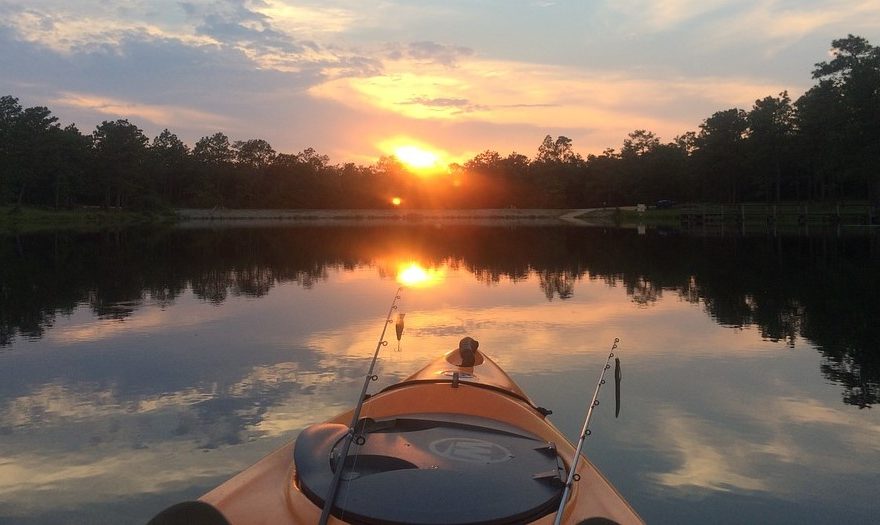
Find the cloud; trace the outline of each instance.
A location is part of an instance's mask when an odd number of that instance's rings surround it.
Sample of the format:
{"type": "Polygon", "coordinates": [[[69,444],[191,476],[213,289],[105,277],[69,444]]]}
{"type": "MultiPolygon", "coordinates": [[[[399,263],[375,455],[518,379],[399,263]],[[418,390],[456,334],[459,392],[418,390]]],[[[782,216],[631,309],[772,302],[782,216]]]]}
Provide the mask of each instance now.
{"type": "Polygon", "coordinates": [[[290,34],[308,38],[324,38],[347,31],[355,26],[361,15],[350,8],[328,7],[323,5],[315,6],[292,5],[287,2],[276,0],[265,0],[252,7],[253,11],[262,15],[271,20],[274,26],[290,34]]]}
{"type": "Polygon", "coordinates": [[[486,107],[471,103],[468,99],[460,98],[442,98],[415,97],[400,103],[419,106],[428,110],[433,109],[442,112],[447,112],[451,109],[457,110],[457,114],[478,111],[487,109],[486,107]]]}
{"type": "Polygon", "coordinates": [[[95,319],[89,322],[65,326],[57,326],[46,334],[46,339],[53,344],[61,346],[76,344],[94,344],[121,336],[127,333],[141,333],[156,330],[161,327],[168,331],[177,330],[191,330],[206,322],[223,321],[223,316],[218,309],[203,309],[197,310],[186,316],[177,316],[169,310],[157,308],[153,305],[141,305],[130,315],[123,320],[117,319],[95,319]]]}
{"type": "Polygon", "coordinates": [[[755,99],[787,89],[794,97],[810,83],[808,72],[833,37],[880,25],[880,14],[871,0],[813,0],[807,3],[668,0],[638,2],[633,8],[619,2],[590,3],[522,2],[508,9],[510,16],[498,18],[489,4],[410,3],[391,0],[368,7],[354,0],[303,1],[271,0],[142,0],[109,4],[104,0],[33,0],[0,4],[0,67],[15,74],[0,77],[0,88],[35,105],[73,95],[101,102],[60,107],[60,118],[90,124],[119,109],[134,108],[148,133],[156,133],[159,120],[190,143],[206,132],[223,131],[236,138],[266,138],[281,152],[314,147],[339,161],[373,162],[378,154],[376,141],[404,133],[459,155],[489,148],[529,150],[547,133],[570,136],[579,150],[596,153],[620,143],[632,129],[650,129],[666,140],[694,128],[713,112],[735,106],[749,108],[755,99]],[[531,34],[528,45],[519,35],[531,34]],[[809,39],[809,46],[792,45],[809,39]]]}
{"type": "Polygon", "coordinates": [[[6,15],[6,25],[15,29],[19,39],[66,54],[79,53],[99,49],[119,49],[125,42],[170,39],[194,46],[215,46],[228,52],[233,50],[245,55],[259,67],[284,71],[298,71],[310,67],[321,67],[335,64],[344,66],[354,54],[340,49],[330,49],[300,35],[324,34],[320,31],[302,31],[305,26],[344,29],[347,25],[338,21],[354,19],[337,9],[291,8],[280,2],[229,0],[221,2],[173,2],[162,0],[159,5],[137,4],[117,10],[107,10],[99,0],[87,0],[73,7],[48,0],[37,0],[27,7],[7,6],[1,13],[6,15]]]}
{"type": "Polygon", "coordinates": [[[731,0],[638,0],[634,2],[614,2],[608,4],[611,9],[625,15],[642,30],[663,32],[678,28],[682,24],[727,6],[735,5],[739,3],[731,0]]]}
{"type": "MultiPolygon", "coordinates": [[[[620,25],[631,29],[630,38],[640,41],[645,35],[660,34],[679,42],[685,42],[689,47],[683,55],[710,56],[729,56],[724,63],[731,67],[740,67],[738,56],[759,56],[764,59],[772,58],[808,36],[825,33],[831,38],[862,30],[873,31],[880,23],[880,11],[875,0],[811,0],[793,3],[785,0],[753,1],[717,0],[641,0],[627,3],[616,2],[606,4],[611,13],[624,17],[620,25]]],[[[675,49],[661,44],[669,54],[675,49]]],[[[675,56],[667,56],[668,61],[676,60],[675,56]]]]}
{"type": "Polygon", "coordinates": [[[130,19],[118,17],[114,11],[105,9],[96,2],[87,2],[77,6],[81,10],[70,10],[69,6],[53,5],[53,2],[37,1],[26,7],[7,6],[0,14],[4,15],[4,25],[13,29],[20,40],[39,45],[60,53],[67,54],[96,49],[106,46],[116,46],[128,36],[136,35],[140,38],[173,38],[195,45],[215,43],[213,40],[201,38],[184,25],[164,22],[154,23],[146,19],[130,19]]]}
{"type": "MultiPolygon", "coordinates": [[[[101,379],[92,381],[68,369],[64,372],[73,378],[41,382],[31,377],[26,390],[0,400],[0,422],[5,453],[0,461],[0,497],[3,516],[30,516],[62,507],[79,509],[91,503],[106,503],[137,494],[166,493],[174,487],[214,484],[251,464],[254,460],[294,436],[301,427],[337,414],[354,396],[354,387],[362,381],[360,363],[346,363],[329,369],[319,367],[312,350],[299,348],[294,361],[264,362],[262,357],[247,356],[239,367],[236,356],[220,360],[204,381],[188,377],[177,389],[169,378],[180,373],[170,361],[161,362],[166,374],[147,381],[146,388],[138,387],[116,369],[107,374],[95,360],[88,365],[101,379]],[[56,498],[40,497],[47,491],[54,491],[56,498]],[[39,468],[52,463],[53,469],[39,468]]],[[[109,346],[117,349],[121,341],[132,342],[132,331],[110,334],[109,346]]],[[[80,343],[89,348],[97,346],[89,336],[80,343]]],[[[77,363],[89,356],[77,351],[77,363]]],[[[154,354],[152,360],[168,359],[154,354]]]]}
{"type": "Polygon", "coordinates": [[[274,30],[266,20],[261,17],[247,17],[243,19],[231,19],[214,13],[205,17],[201,24],[196,27],[196,34],[209,36],[215,41],[246,46],[257,46],[261,49],[276,49],[292,53],[302,52],[303,46],[296,43],[281,32],[274,30]]]}
{"type": "Polygon", "coordinates": [[[533,125],[547,129],[595,127],[603,130],[602,137],[596,136],[587,147],[597,152],[621,139],[634,129],[651,129],[669,141],[676,135],[695,128],[701,119],[720,109],[734,105],[749,108],[755,99],[784,90],[785,86],[753,78],[721,77],[684,78],[667,75],[650,75],[621,71],[595,71],[582,68],[508,61],[503,62],[474,58],[459,61],[455,68],[448,68],[441,64],[426,65],[410,59],[387,60],[381,75],[337,78],[310,88],[310,94],[353,107],[368,107],[414,119],[428,119],[461,122],[483,121],[511,125],[533,125]]]}
{"type": "Polygon", "coordinates": [[[50,101],[53,106],[68,107],[89,110],[116,118],[123,119],[143,119],[159,126],[170,127],[184,120],[194,126],[206,129],[224,129],[233,125],[234,121],[225,116],[178,106],[168,105],[151,105],[88,94],[63,92],[61,96],[50,101]]]}
{"type": "Polygon", "coordinates": [[[423,97],[415,97],[406,103],[419,104],[428,106],[447,107],[466,107],[470,106],[469,100],[465,99],[443,98],[430,99],[423,97]]]}
{"type": "Polygon", "coordinates": [[[826,2],[799,3],[795,6],[788,2],[775,0],[768,2],[758,2],[746,8],[735,17],[708,21],[705,27],[713,36],[710,46],[728,45],[742,41],[742,34],[754,34],[757,42],[764,42],[763,55],[771,56],[800,41],[805,37],[827,29],[836,28],[837,36],[843,36],[847,33],[858,32],[860,28],[873,29],[880,25],[880,11],[875,0],[834,0],[826,2]]]}
{"type": "MultiPolygon", "coordinates": [[[[621,333],[628,334],[621,350],[630,358],[645,362],[662,362],[668,358],[667,348],[681,349],[683,361],[701,359],[704,348],[723,348],[738,359],[746,361],[772,359],[780,352],[780,345],[762,341],[758,329],[744,328],[736,340],[730,339],[730,330],[720,326],[701,312],[701,306],[670,298],[633,316],[638,307],[621,297],[627,293],[620,287],[592,281],[585,277],[575,282],[575,297],[567,302],[548,303],[542,294],[529,294],[531,300],[515,305],[475,305],[470,309],[441,307],[408,312],[403,353],[387,353],[382,365],[384,371],[397,377],[404,377],[437,356],[455,347],[462,336],[479,332],[481,345],[511,374],[566,371],[571,367],[571,343],[585,328],[591,332],[592,341],[580,351],[602,357],[608,354],[605,345],[621,333]],[[672,327],[681,326],[683,319],[697,320],[686,333],[672,327]],[[518,344],[515,348],[503,343],[516,333],[518,344]],[[406,341],[419,341],[419,346],[410,346],[406,341]]],[[[306,342],[306,346],[324,349],[326,359],[336,359],[340,363],[357,358],[361,351],[357,341],[369,340],[375,328],[373,320],[349,324],[349,330],[317,332],[306,342]]],[[[431,288],[427,291],[409,290],[409,300],[418,304],[420,294],[431,293],[432,301],[441,306],[454,301],[456,297],[475,297],[480,295],[480,283],[467,284],[444,282],[443,286],[431,288]]],[[[538,281],[536,274],[530,274],[530,281],[538,281]]],[[[326,368],[333,369],[334,363],[325,363],[326,368]]],[[[449,267],[443,264],[438,270],[444,271],[449,267]]]]}
{"type": "MultiPolygon", "coordinates": [[[[846,442],[835,448],[842,448],[846,445],[853,446],[861,451],[880,452],[880,423],[875,423],[865,420],[860,413],[840,410],[837,406],[830,406],[820,400],[802,394],[795,397],[782,397],[773,402],[773,409],[766,412],[773,415],[770,421],[776,420],[785,423],[829,431],[846,442]],[[837,432],[844,428],[846,432],[837,432]]],[[[835,462],[843,473],[851,469],[858,470],[863,467],[856,458],[840,458],[835,462]]],[[[807,452],[796,459],[799,461],[807,461],[813,454],[807,452]]]]}
{"type": "Polygon", "coordinates": [[[663,488],[689,493],[695,488],[713,492],[746,491],[770,492],[779,497],[794,496],[815,490],[815,479],[802,473],[821,470],[850,478],[874,474],[874,466],[862,460],[880,451],[880,425],[868,422],[859,414],[841,409],[836,398],[833,405],[812,396],[795,383],[775,382],[768,393],[757,389],[748,397],[761,405],[761,410],[754,410],[755,403],[744,403],[742,398],[729,396],[729,385],[720,384],[700,385],[698,378],[692,388],[703,393],[702,403],[712,405],[712,415],[705,419],[679,406],[662,406],[650,412],[657,418],[648,424],[656,427],[654,445],[676,459],[676,465],[667,471],[650,473],[648,477],[663,488]],[[744,422],[744,425],[720,426],[713,419],[720,413],[726,420],[744,422]]]}
{"type": "Polygon", "coordinates": [[[460,58],[470,56],[474,54],[473,50],[466,47],[441,44],[430,41],[411,42],[407,47],[407,56],[418,61],[425,61],[452,67],[460,58]]]}
{"type": "MultiPolygon", "coordinates": [[[[335,104],[315,100],[304,93],[305,89],[335,75],[353,76],[377,73],[377,63],[371,58],[358,55],[333,53],[328,58],[306,45],[299,55],[282,51],[270,52],[263,48],[258,56],[248,56],[249,50],[215,43],[206,36],[185,40],[133,30],[108,33],[96,44],[84,44],[93,36],[80,34],[76,39],[58,38],[60,48],[23,38],[20,28],[0,25],[0,68],[16,75],[0,75],[0,91],[20,97],[25,105],[47,105],[65,122],[76,122],[83,131],[109,117],[131,119],[149,135],[156,135],[166,126],[191,144],[205,134],[222,131],[235,138],[266,138],[283,151],[295,151],[318,145],[322,151],[338,152],[336,127],[344,114],[335,104]],[[317,128],[279,125],[304,118],[321,123],[317,128]]],[[[346,118],[357,118],[351,111],[345,110],[346,118]]]]}
{"type": "Polygon", "coordinates": [[[680,489],[695,487],[708,490],[727,492],[733,490],[758,491],[767,491],[771,488],[758,472],[753,471],[754,461],[759,461],[763,451],[758,447],[707,422],[676,411],[670,408],[664,408],[658,415],[664,423],[663,438],[672,442],[666,443],[668,450],[676,452],[680,463],[673,471],[649,475],[655,482],[667,488],[680,489]]]}
{"type": "Polygon", "coordinates": [[[880,15],[874,0],[811,0],[793,3],[785,0],[753,1],[719,0],[640,0],[635,2],[608,4],[609,9],[627,18],[624,25],[638,28],[639,31],[668,32],[687,26],[705,47],[713,47],[734,37],[737,43],[747,44],[772,40],[798,38],[822,28],[842,24],[855,24],[874,28],[880,15]],[[743,38],[747,33],[750,38],[743,38]]]}

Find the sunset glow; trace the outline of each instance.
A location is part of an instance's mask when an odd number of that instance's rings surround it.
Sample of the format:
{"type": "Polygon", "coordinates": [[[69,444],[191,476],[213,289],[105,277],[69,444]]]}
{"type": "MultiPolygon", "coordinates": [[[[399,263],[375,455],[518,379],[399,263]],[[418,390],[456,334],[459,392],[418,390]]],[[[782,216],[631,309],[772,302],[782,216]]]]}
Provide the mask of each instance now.
{"type": "Polygon", "coordinates": [[[391,199],[391,203],[395,206],[400,206],[402,202],[402,199],[399,197],[394,197],[391,199]]]}
{"type": "Polygon", "coordinates": [[[255,138],[267,140],[278,153],[294,154],[309,147],[337,162],[371,163],[392,154],[418,175],[444,172],[451,162],[463,163],[484,150],[533,155],[545,134],[567,136],[581,156],[619,147],[630,131],[647,128],[665,141],[698,128],[702,120],[725,107],[749,108],[755,100],[787,90],[794,100],[812,84],[808,73],[835,35],[862,34],[871,39],[880,23],[876,0],[815,0],[802,5],[790,2],[685,1],[653,2],[512,2],[500,19],[494,3],[399,2],[292,2],[288,0],[159,2],[116,2],[125,6],[108,10],[103,0],[9,0],[4,3],[0,50],[5,65],[0,92],[21,97],[23,105],[48,105],[64,124],[74,122],[85,131],[105,120],[129,119],[152,137],[167,128],[191,146],[201,138],[221,131],[233,141],[255,138]],[[194,86],[211,84],[214,92],[210,98],[194,86]],[[127,82],[140,71],[151,71],[150,76],[127,82]],[[386,140],[397,133],[411,135],[405,140],[386,140]],[[499,36],[530,34],[534,39],[499,36]]]}

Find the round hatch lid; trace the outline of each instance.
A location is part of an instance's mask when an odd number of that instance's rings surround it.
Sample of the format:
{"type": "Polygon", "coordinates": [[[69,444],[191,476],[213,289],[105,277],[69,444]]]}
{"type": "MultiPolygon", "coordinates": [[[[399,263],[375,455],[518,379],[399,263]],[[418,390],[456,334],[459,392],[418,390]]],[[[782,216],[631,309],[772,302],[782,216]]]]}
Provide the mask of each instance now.
{"type": "MultiPolygon", "coordinates": [[[[373,524],[393,524],[448,525],[523,523],[554,511],[561,495],[565,476],[553,445],[520,430],[489,419],[456,416],[454,421],[428,418],[415,418],[368,421],[364,428],[365,441],[362,445],[352,444],[335,501],[333,514],[344,519],[373,524]]],[[[307,428],[297,439],[294,456],[301,488],[317,505],[322,506],[335,472],[343,463],[338,457],[348,427],[336,424],[319,424],[307,428]]]]}

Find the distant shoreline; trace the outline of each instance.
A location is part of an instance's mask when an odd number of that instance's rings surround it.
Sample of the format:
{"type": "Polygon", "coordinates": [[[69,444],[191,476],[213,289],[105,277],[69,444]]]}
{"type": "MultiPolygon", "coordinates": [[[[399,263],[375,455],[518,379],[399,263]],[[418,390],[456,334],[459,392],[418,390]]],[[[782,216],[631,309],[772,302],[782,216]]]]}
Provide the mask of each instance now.
{"type": "Polygon", "coordinates": [[[565,226],[635,227],[656,226],[679,228],[687,230],[746,225],[751,229],[797,228],[809,225],[826,226],[876,226],[878,213],[864,203],[835,205],[794,203],[770,205],[752,203],[741,205],[702,204],[696,205],[682,205],[664,209],[650,208],[639,212],[635,206],[573,209],[267,209],[187,208],[154,212],[138,212],[127,210],[94,208],[54,209],[0,207],[0,231],[21,233],[43,231],[80,230],[87,231],[163,225],[184,228],[225,227],[260,227],[286,225],[332,226],[425,224],[487,226],[565,226]]]}
{"type": "Polygon", "coordinates": [[[0,207],[0,231],[21,233],[26,232],[73,230],[91,231],[125,228],[135,226],[172,225],[176,227],[193,228],[220,226],[253,227],[286,225],[302,225],[327,226],[403,224],[521,225],[540,226],[573,224],[582,225],[614,225],[614,209],[444,209],[234,209],[218,208],[200,209],[190,208],[151,212],[97,208],[51,209],[0,207]]]}
{"type": "MultiPolygon", "coordinates": [[[[406,222],[479,223],[549,223],[582,222],[579,217],[596,212],[590,209],[514,209],[333,209],[329,210],[285,209],[176,209],[175,214],[182,223],[192,221],[266,223],[289,222],[329,223],[348,223],[366,221],[371,223],[406,222]]],[[[608,219],[614,214],[613,210],[609,209],[602,217],[608,219]]]]}
{"type": "Polygon", "coordinates": [[[163,225],[173,224],[179,220],[172,212],[167,211],[141,212],[111,208],[87,207],[68,209],[58,209],[6,206],[0,206],[0,232],[11,232],[16,233],[29,232],[75,230],[80,231],[96,231],[125,228],[134,226],[163,225]]]}

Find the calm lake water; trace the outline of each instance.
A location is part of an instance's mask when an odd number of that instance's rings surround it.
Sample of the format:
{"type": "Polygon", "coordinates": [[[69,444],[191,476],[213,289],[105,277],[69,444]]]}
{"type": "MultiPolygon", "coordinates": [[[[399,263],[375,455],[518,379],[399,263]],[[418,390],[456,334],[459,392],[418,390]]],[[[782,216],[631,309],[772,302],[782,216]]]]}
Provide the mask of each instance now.
{"type": "Polygon", "coordinates": [[[620,418],[613,418],[613,388],[603,390],[585,452],[649,523],[876,523],[880,514],[880,322],[880,240],[876,233],[801,235],[701,236],[671,232],[573,227],[500,227],[367,224],[343,227],[179,228],[84,234],[0,235],[0,523],[144,523],[164,506],[198,496],[295,436],[302,429],[353,405],[397,284],[399,269],[415,261],[428,271],[434,285],[404,289],[400,305],[407,324],[399,349],[393,334],[379,361],[377,389],[400,380],[469,334],[540,404],[555,411],[550,419],[574,441],[597,377],[614,337],[620,338],[624,394],[620,418]]]}

